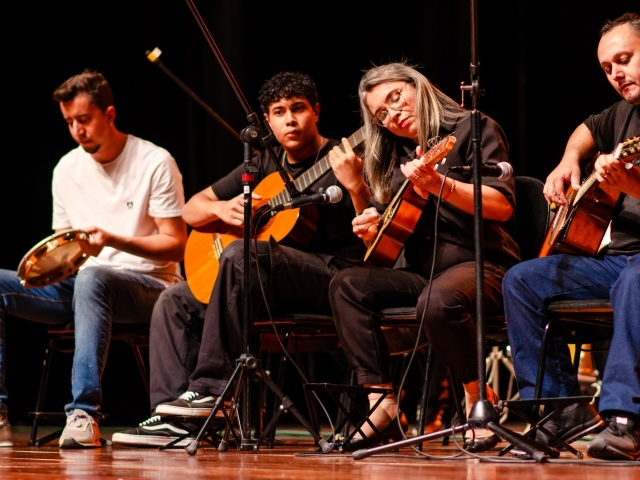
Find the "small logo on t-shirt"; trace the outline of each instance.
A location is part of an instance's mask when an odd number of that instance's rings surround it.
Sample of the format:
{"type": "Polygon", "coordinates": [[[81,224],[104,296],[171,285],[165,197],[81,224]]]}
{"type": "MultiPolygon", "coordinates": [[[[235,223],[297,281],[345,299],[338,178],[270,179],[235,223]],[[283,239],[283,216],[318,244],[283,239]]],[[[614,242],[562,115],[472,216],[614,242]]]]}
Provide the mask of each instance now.
{"type": "Polygon", "coordinates": [[[132,201],[128,201],[127,203],[126,201],[126,205],[128,209],[132,209],[133,207],[133,203],[132,201]]]}

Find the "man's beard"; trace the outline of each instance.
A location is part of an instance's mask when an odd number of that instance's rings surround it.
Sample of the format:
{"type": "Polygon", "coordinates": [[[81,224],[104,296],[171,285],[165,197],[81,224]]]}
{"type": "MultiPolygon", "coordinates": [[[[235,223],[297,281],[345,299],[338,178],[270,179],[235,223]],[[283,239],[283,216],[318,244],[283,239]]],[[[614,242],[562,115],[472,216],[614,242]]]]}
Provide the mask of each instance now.
{"type": "Polygon", "coordinates": [[[95,154],[101,147],[101,145],[95,145],[97,146],[89,147],[85,147],[83,146],[84,151],[90,154],[95,154]]]}

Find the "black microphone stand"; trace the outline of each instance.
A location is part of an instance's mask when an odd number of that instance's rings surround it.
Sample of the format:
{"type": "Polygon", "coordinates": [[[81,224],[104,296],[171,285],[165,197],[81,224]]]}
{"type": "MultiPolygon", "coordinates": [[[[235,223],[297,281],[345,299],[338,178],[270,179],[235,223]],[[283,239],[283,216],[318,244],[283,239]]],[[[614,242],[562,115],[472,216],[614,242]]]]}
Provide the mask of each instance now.
{"type": "MultiPolygon", "coordinates": [[[[187,454],[196,455],[199,443],[208,433],[209,427],[217,412],[224,407],[224,400],[232,386],[237,382],[235,398],[242,387],[241,416],[238,420],[240,432],[240,450],[258,450],[260,444],[267,436],[270,430],[274,428],[279,415],[286,410],[291,412],[309,432],[323,451],[327,452],[332,448],[328,443],[301,414],[290,399],[282,392],[261,367],[259,360],[251,354],[250,342],[252,325],[250,283],[251,253],[250,247],[252,215],[252,186],[255,174],[258,170],[252,160],[254,143],[260,141],[270,155],[292,199],[300,195],[293,182],[278,161],[272,145],[273,134],[267,122],[261,127],[256,113],[252,111],[248,103],[192,0],[186,0],[191,11],[237,97],[244,109],[249,125],[242,130],[240,135],[244,145],[244,170],[242,175],[244,216],[243,310],[243,342],[246,351],[236,360],[236,367],[222,393],[215,402],[211,412],[193,442],[186,447],[187,454]],[[258,439],[251,438],[250,395],[252,373],[258,376],[280,400],[280,408],[258,439]]],[[[227,422],[227,432],[219,444],[219,451],[227,451],[228,431],[233,427],[225,412],[227,422]]]]}
{"type": "Polygon", "coordinates": [[[359,459],[366,458],[372,455],[385,452],[439,438],[465,432],[470,429],[483,428],[487,429],[524,451],[537,462],[545,462],[548,456],[557,456],[557,450],[538,444],[532,440],[500,426],[498,415],[493,405],[486,399],[486,379],[484,350],[485,344],[484,309],[484,260],[481,170],[482,164],[479,99],[485,93],[480,87],[480,65],[478,58],[477,0],[471,0],[471,85],[461,84],[461,90],[470,92],[472,105],[471,118],[471,131],[474,198],[474,239],[476,274],[476,297],[477,359],[479,398],[472,408],[466,424],[430,434],[424,435],[382,446],[354,452],[352,458],[359,459]]]}

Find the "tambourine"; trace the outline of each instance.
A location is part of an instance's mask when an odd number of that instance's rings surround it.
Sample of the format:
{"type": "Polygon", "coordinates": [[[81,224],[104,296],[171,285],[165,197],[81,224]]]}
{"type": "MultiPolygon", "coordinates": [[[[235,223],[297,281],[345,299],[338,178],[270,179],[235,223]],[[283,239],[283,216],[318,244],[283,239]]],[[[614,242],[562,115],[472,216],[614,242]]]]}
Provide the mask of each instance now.
{"type": "Polygon", "coordinates": [[[62,280],[76,273],[80,267],[89,257],[88,251],[90,235],[82,230],[71,229],[54,234],[35,245],[22,259],[18,267],[18,275],[24,288],[40,287],[47,286],[62,280]]]}

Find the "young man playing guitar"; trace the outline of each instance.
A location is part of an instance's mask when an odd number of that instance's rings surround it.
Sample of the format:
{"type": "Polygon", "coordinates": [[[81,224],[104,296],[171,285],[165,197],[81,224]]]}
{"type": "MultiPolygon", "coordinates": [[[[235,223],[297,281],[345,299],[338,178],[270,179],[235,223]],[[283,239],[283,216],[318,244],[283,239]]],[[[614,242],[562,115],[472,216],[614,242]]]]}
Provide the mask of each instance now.
{"type": "MultiPolygon", "coordinates": [[[[317,229],[308,246],[295,248],[264,240],[257,244],[261,278],[271,309],[313,311],[329,313],[328,288],[330,280],[340,269],[361,264],[365,252],[364,245],[351,231],[351,222],[356,212],[364,209],[370,197],[362,176],[362,163],[346,140],[341,142],[323,137],[317,127],[320,109],[317,90],[313,80],[305,74],[284,72],[275,75],[260,89],[259,102],[280,146],[276,147],[278,159],[293,178],[299,177],[327,155],[332,168],[302,193],[314,193],[338,183],[346,191],[339,203],[319,205],[317,229]]],[[[183,431],[163,421],[160,415],[208,416],[217,395],[222,392],[240,354],[244,352],[242,341],[242,294],[243,240],[237,240],[224,249],[208,309],[191,294],[186,283],[164,291],[154,310],[150,345],[152,413],[158,413],[137,428],[113,435],[113,442],[142,446],[167,444],[183,431]]],[[[200,227],[220,220],[228,225],[239,226],[243,223],[242,164],[235,170],[191,198],[182,211],[184,219],[194,227],[200,227]]],[[[253,159],[259,171],[255,175],[256,184],[277,169],[266,153],[262,153],[253,159]]],[[[261,310],[262,298],[255,270],[251,275],[254,317],[261,310]]]]}
{"type": "MultiPolygon", "coordinates": [[[[611,243],[595,257],[564,254],[535,259],[513,267],[504,278],[503,287],[506,319],[521,399],[533,398],[539,353],[544,326],[548,323],[547,304],[557,300],[610,298],[614,312],[614,334],[604,374],[599,413],[607,420],[607,428],[589,444],[587,451],[591,457],[611,459],[640,459],[640,442],[638,438],[640,405],[632,403],[632,397],[640,393],[640,377],[637,369],[640,364],[640,334],[638,315],[640,308],[640,172],[637,166],[625,167],[626,163],[609,154],[601,154],[594,164],[599,184],[622,192],[615,209],[611,226],[611,243]]],[[[576,129],[570,138],[560,164],[547,178],[544,192],[548,201],[566,206],[564,186],[569,183],[578,190],[581,175],[580,166],[589,161],[599,152],[612,152],[620,142],[640,134],[640,15],[626,14],[613,21],[608,21],[602,29],[597,52],[599,61],[609,81],[623,99],[599,114],[590,117],[576,129]]],[[[580,395],[580,389],[565,340],[559,333],[551,339],[553,347],[548,349],[542,397],[559,397],[580,395]]],[[[567,407],[554,418],[549,429],[568,442],[601,428],[604,423],[590,405],[576,404],[567,407]]],[[[550,442],[546,436],[538,432],[538,441],[550,442]]]]}

